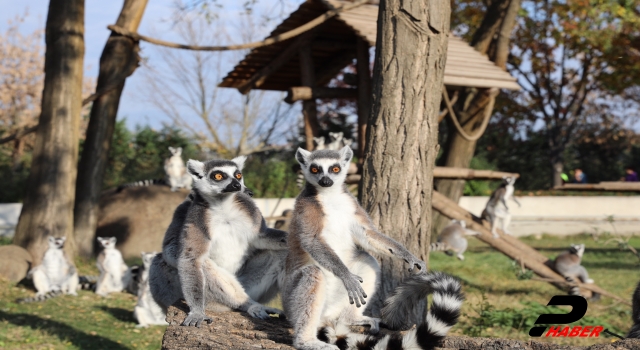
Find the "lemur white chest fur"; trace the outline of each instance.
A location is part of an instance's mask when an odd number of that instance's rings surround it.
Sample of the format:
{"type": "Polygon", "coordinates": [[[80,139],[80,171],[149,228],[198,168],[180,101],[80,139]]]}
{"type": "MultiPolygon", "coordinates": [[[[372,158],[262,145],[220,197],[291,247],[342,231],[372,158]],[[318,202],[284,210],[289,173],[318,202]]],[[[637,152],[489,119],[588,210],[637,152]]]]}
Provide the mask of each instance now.
{"type": "Polygon", "coordinates": [[[121,253],[114,247],[104,248],[104,260],[101,268],[110,273],[116,277],[122,276],[125,271],[123,267],[124,261],[121,253]]]}
{"type": "Polygon", "coordinates": [[[353,238],[354,229],[358,224],[355,219],[356,205],[351,197],[339,188],[331,191],[323,191],[318,194],[318,198],[322,206],[322,210],[324,214],[324,226],[321,236],[336,253],[345,264],[349,265],[355,255],[356,249],[356,244],[353,238]]]}
{"type": "Polygon", "coordinates": [[[45,273],[48,277],[52,285],[56,285],[58,286],[63,283],[66,278],[68,271],[68,264],[65,257],[62,249],[51,249],[51,248],[46,251],[42,261],[42,265],[45,273]]]}
{"type": "Polygon", "coordinates": [[[207,212],[209,216],[209,232],[211,232],[211,239],[209,253],[210,258],[221,267],[230,272],[235,273],[242,267],[251,242],[257,236],[251,220],[244,211],[240,210],[234,200],[234,196],[230,196],[220,201],[210,204],[207,212]]]}

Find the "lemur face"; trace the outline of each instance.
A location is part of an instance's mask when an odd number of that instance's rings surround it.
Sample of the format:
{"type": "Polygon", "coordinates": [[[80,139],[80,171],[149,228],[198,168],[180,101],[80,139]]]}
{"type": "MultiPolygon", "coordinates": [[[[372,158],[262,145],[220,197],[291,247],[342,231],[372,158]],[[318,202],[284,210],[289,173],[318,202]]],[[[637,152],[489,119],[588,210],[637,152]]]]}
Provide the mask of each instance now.
{"type": "Polygon", "coordinates": [[[335,187],[340,188],[346,177],[350,162],[353,156],[353,151],[347,146],[338,151],[328,150],[320,150],[312,152],[299,148],[296,153],[296,159],[301,166],[304,176],[309,183],[316,187],[326,188],[335,187]]]}
{"type": "Polygon", "coordinates": [[[55,237],[49,236],[48,239],[48,243],[50,248],[58,249],[62,249],[66,240],[66,237],[57,238],[55,237]]]}
{"type": "Polygon", "coordinates": [[[516,180],[516,177],[505,177],[507,176],[503,177],[503,182],[508,185],[512,185],[515,184],[516,180]]]}
{"type": "Polygon", "coordinates": [[[168,147],[173,157],[174,156],[181,156],[182,148],[180,147],[175,148],[173,147],[168,147]]]}
{"type": "Polygon", "coordinates": [[[580,257],[582,257],[584,253],[585,249],[585,245],[583,244],[571,244],[571,250],[572,252],[580,257]]]}
{"type": "Polygon", "coordinates": [[[141,256],[145,270],[149,268],[151,264],[153,259],[157,253],[155,252],[148,253],[146,252],[141,252],[141,256]]]}
{"type": "Polygon", "coordinates": [[[97,239],[102,246],[102,247],[106,249],[109,248],[115,248],[116,242],[117,241],[116,237],[97,237],[97,239]]]}
{"type": "Polygon", "coordinates": [[[193,185],[202,195],[210,197],[238,192],[245,191],[245,187],[242,173],[242,169],[247,156],[241,156],[230,160],[212,160],[203,163],[195,160],[189,160],[187,163],[187,170],[193,179],[193,185]]]}

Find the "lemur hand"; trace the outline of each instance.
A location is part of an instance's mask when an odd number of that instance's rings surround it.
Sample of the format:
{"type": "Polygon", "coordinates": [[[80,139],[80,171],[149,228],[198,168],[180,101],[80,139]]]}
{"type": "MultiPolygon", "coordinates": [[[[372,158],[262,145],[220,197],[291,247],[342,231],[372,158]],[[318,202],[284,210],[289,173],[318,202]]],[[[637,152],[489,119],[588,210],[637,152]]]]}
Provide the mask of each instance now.
{"type": "Polygon", "coordinates": [[[284,312],[281,310],[265,306],[261,304],[257,303],[252,305],[247,309],[247,313],[252,317],[262,319],[268,319],[270,318],[269,314],[273,314],[284,315],[284,312]]]}
{"type": "Polygon", "coordinates": [[[408,271],[415,274],[419,274],[423,273],[427,271],[426,264],[425,262],[419,259],[412,255],[408,256],[410,257],[405,258],[405,260],[409,265],[410,267],[408,271]],[[418,268],[415,271],[414,268],[418,268]]]}
{"type": "Polygon", "coordinates": [[[341,279],[343,282],[348,294],[350,304],[355,304],[358,308],[362,305],[366,304],[365,298],[367,298],[367,296],[360,284],[364,281],[362,278],[356,275],[349,272],[348,275],[341,279]]]}
{"type": "Polygon", "coordinates": [[[205,321],[209,324],[210,324],[214,321],[212,319],[204,314],[199,312],[195,313],[190,312],[181,325],[186,326],[194,326],[200,328],[203,321],[205,321]]]}

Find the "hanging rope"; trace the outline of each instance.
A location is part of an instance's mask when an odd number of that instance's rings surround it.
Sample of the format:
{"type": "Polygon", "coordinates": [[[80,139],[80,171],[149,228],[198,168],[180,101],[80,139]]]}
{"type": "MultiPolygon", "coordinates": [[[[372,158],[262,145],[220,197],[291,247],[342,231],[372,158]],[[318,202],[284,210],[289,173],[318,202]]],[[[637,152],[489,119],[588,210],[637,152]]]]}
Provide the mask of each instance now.
{"type": "Polygon", "coordinates": [[[198,46],[175,43],[152,38],[135,33],[116,25],[109,25],[107,28],[116,33],[140,41],[145,41],[152,44],[172,48],[200,51],[222,51],[248,49],[266,46],[276,43],[284,41],[301,34],[325,22],[338,14],[353,9],[366,3],[370,0],[360,0],[328,11],[309,22],[303,25],[282,34],[279,34],[261,41],[235,45],[213,46],[198,46]]]}
{"type": "Polygon", "coordinates": [[[472,142],[478,140],[482,136],[486,129],[491,116],[495,100],[495,96],[492,96],[487,103],[484,108],[484,114],[482,123],[479,129],[474,135],[470,135],[466,133],[460,124],[456,115],[454,111],[445,86],[443,84],[442,90],[443,98],[448,111],[448,113],[456,129],[461,136],[466,140],[472,142]]]}

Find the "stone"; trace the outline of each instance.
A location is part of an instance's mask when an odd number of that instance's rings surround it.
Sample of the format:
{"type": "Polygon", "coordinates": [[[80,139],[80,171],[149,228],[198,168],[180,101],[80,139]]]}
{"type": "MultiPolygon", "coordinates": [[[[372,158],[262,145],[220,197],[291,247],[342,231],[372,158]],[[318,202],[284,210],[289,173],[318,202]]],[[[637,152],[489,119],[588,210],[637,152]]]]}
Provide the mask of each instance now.
{"type": "Polygon", "coordinates": [[[15,245],[8,245],[4,246],[0,246],[0,277],[4,278],[12,282],[18,282],[25,278],[31,267],[33,259],[30,253],[22,247],[15,245]]]}

